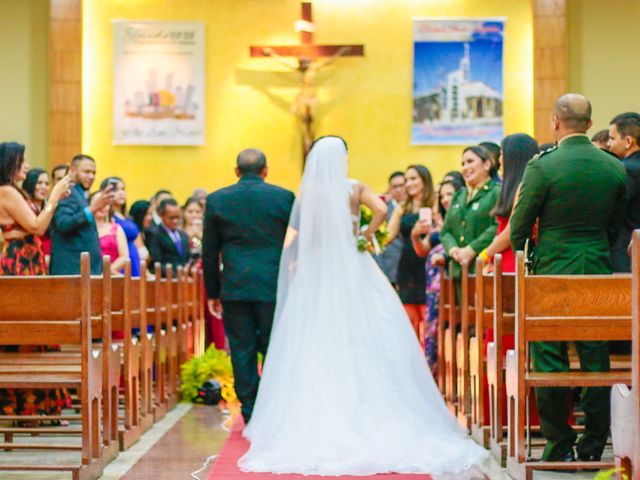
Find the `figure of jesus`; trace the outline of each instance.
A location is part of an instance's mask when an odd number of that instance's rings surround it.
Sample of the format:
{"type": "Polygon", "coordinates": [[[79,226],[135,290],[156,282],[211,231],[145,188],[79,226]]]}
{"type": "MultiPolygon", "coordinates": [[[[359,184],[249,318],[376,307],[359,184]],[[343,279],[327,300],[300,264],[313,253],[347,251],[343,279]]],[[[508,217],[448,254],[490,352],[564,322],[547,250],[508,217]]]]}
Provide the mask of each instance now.
{"type": "Polygon", "coordinates": [[[315,113],[318,102],[316,90],[315,80],[319,70],[331,64],[338,58],[349,53],[351,47],[346,46],[339,49],[335,54],[328,58],[323,60],[318,59],[314,60],[303,56],[298,57],[298,62],[297,66],[292,66],[272,49],[268,48],[263,48],[263,54],[273,58],[281,64],[293,71],[299,72],[301,84],[299,93],[295,97],[291,110],[296,116],[300,125],[303,142],[304,156],[308,153],[315,138],[315,113]]]}

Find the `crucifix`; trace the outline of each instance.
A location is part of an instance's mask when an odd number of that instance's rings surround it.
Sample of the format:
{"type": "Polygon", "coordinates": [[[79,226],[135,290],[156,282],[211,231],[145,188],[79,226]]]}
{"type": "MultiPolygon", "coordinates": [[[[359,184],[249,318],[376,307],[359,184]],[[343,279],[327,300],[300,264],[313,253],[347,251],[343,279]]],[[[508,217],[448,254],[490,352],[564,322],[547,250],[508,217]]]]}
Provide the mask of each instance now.
{"type": "Polygon", "coordinates": [[[349,56],[364,56],[364,45],[316,45],[313,41],[313,33],[315,29],[312,18],[312,4],[308,2],[301,2],[302,19],[296,22],[295,29],[300,32],[301,45],[277,46],[250,46],[250,57],[270,57],[292,70],[299,72],[301,80],[301,88],[295,99],[292,110],[300,123],[303,142],[303,153],[305,159],[315,138],[315,110],[318,102],[314,80],[319,70],[335,61],[338,57],[349,56]],[[294,57],[298,60],[295,66],[288,63],[283,57],[294,57]]]}

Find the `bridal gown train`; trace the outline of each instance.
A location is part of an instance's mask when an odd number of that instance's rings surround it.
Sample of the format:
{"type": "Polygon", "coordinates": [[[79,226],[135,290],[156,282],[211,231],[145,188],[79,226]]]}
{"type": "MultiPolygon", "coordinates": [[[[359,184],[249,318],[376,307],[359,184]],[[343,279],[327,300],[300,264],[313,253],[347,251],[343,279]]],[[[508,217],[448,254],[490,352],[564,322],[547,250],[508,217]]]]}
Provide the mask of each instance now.
{"type": "Polygon", "coordinates": [[[473,442],[459,426],[446,407],[431,375],[417,339],[397,294],[369,254],[358,252],[353,234],[352,215],[357,204],[358,185],[346,180],[346,149],[332,136],[319,141],[310,154],[290,224],[299,234],[283,252],[279,282],[276,315],[254,412],[244,434],[251,442],[250,450],[238,461],[243,471],[329,475],[368,475],[378,473],[459,473],[481,463],[486,457],[485,450],[473,442]]]}

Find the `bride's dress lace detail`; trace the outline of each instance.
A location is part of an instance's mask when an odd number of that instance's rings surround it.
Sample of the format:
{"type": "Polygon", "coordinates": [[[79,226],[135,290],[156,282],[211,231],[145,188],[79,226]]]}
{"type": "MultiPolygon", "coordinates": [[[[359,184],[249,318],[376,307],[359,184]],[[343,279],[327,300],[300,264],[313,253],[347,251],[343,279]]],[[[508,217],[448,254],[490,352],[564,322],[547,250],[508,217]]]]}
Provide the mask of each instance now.
{"type": "Polygon", "coordinates": [[[430,373],[419,344],[397,294],[371,257],[353,248],[354,225],[359,224],[359,205],[353,200],[359,183],[350,180],[346,189],[346,152],[340,141],[330,137],[317,142],[309,156],[292,216],[298,235],[283,251],[280,270],[276,315],[255,409],[244,434],[251,442],[250,450],[238,461],[241,469],[247,471],[328,475],[366,475],[391,472],[440,474],[466,471],[483,460],[487,453],[467,437],[447,409],[430,373]]]}

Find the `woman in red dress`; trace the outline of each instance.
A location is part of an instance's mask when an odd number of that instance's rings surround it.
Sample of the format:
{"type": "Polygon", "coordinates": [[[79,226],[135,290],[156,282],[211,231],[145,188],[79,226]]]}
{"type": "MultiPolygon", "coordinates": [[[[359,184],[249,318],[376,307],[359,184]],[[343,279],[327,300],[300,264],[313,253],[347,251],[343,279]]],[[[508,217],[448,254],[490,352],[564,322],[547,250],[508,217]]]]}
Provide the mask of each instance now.
{"type": "MultiPolygon", "coordinates": [[[[509,222],[511,214],[517,202],[520,185],[527,164],[539,151],[539,146],[535,139],[526,134],[521,133],[509,135],[503,140],[501,158],[504,171],[504,177],[501,195],[493,212],[498,223],[498,229],[495,237],[491,244],[478,255],[486,263],[491,261],[496,254],[500,253],[502,257],[502,269],[504,273],[515,273],[515,254],[511,247],[509,222]]],[[[503,352],[514,348],[514,335],[503,335],[503,352]]],[[[485,384],[482,389],[485,397],[485,418],[489,418],[488,386],[485,378],[485,384]]],[[[493,328],[487,328],[485,335],[485,358],[488,343],[493,341],[493,328]]],[[[506,416],[506,392],[501,392],[504,413],[506,416]]],[[[502,420],[506,422],[506,417],[502,420]]]]}
{"type": "MultiPolygon", "coordinates": [[[[38,212],[35,206],[17,184],[25,180],[29,167],[24,158],[25,146],[17,143],[1,143],[0,148],[0,226],[4,235],[4,245],[0,262],[0,275],[47,275],[47,267],[40,237],[46,232],[58,202],[62,197],[67,195],[70,187],[70,179],[67,175],[54,187],[47,205],[42,211],[38,212]]],[[[0,389],[0,414],[18,415],[51,415],[60,414],[62,408],[70,406],[70,397],[64,389],[39,390],[35,389],[0,389]]],[[[56,348],[50,346],[4,346],[3,351],[48,351],[56,348]]]]}

